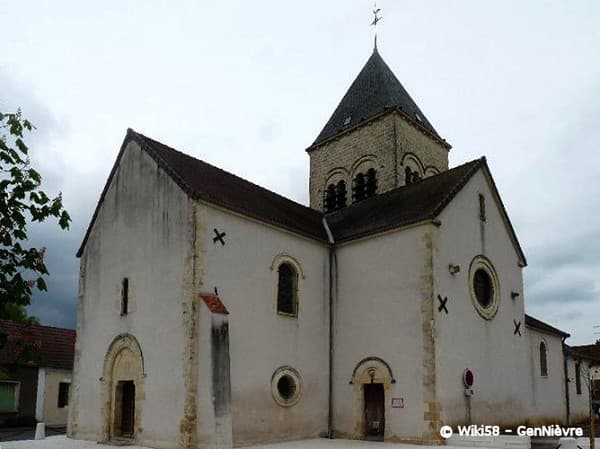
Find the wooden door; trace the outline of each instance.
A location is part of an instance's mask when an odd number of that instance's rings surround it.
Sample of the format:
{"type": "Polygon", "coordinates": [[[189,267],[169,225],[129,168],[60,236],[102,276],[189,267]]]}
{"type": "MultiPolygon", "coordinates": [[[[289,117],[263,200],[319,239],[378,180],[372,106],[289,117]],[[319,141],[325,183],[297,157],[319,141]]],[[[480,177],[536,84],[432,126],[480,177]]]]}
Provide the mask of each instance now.
{"type": "Polygon", "coordinates": [[[364,413],[365,437],[372,439],[383,439],[385,426],[385,398],[384,389],[382,384],[364,384],[364,413]]]}
{"type": "Polygon", "coordinates": [[[121,419],[121,436],[126,437],[134,437],[135,404],[135,385],[133,381],[124,381],[122,384],[121,419]]]}

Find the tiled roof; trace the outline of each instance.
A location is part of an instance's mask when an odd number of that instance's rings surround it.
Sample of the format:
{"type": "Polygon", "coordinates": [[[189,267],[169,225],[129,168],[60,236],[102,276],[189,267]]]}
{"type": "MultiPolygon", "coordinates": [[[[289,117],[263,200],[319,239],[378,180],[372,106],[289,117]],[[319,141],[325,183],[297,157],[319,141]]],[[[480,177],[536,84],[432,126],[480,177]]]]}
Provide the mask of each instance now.
{"type": "Polygon", "coordinates": [[[382,58],[376,49],[349,88],[332,115],[312,145],[314,147],[327,140],[359,124],[386,112],[394,109],[398,110],[416,126],[421,127],[437,139],[441,140],[440,136],[382,58]]]}
{"type": "Polygon", "coordinates": [[[108,179],[77,255],[80,257],[107,191],[116,170],[125,147],[130,140],[136,141],[171,177],[191,198],[205,201],[273,225],[284,228],[317,240],[326,241],[326,236],[322,223],[322,213],[300,204],[196,158],[183,153],[150,138],[129,129],[114,166],[108,179]]]}
{"type": "Polygon", "coordinates": [[[550,333],[563,337],[568,337],[571,335],[567,333],[540,320],[526,314],[525,317],[525,321],[526,325],[531,327],[545,332],[550,333]]]}
{"type": "Polygon", "coordinates": [[[24,364],[34,366],[43,366],[71,370],[73,366],[75,339],[76,335],[75,330],[45,326],[21,324],[6,320],[0,319],[0,364],[24,364]],[[24,345],[34,348],[35,354],[35,361],[26,362],[18,359],[24,345]]]}
{"type": "Polygon", "coordinates": [[[417,183],[404,186],[375,196],[326,215],[327,222],[336,242],[351,240],[375,233],[397,228],[429,219],[434,219],[473,175],[480,168],[485,164],[485,159],[478,159],[437,175],[426,178],[417,183]]]}
{"type": "Polygon", "coordinates": [[[574,354],[578,356],[592,360],[599,364],[600,364],[600,342],[596,342],[598,343],[587,345],[569,346],[569,350],[574,354]]]}
{"type": "Polygon", "coordinates": [[[112,179],[117,169],[124,150],[130,140],[134,140],[152,157],[191,198],[201,200],[324,243],[328,241],[323,221],[325,217],[336,243],[405,226],[436,217],[480,168],[484,168],[489,177],[515,246],[522,263],[526,264],[524,256],[488,169],[484,157],[424,179],[420,182],[388,191],[324,216],[321,212],[299,204],[284,197],[133,131],[129,129],[120,152],[102,193],[77,255],[81,255],[112,179]]]}
{"type": "Polygon", "coordinates": [[[214,313],[221,314],[229,314],[227,309],[219,297],[215,295],[207,294],[199,294],[200,298],[204,301],[210,311],[214,313]]]}

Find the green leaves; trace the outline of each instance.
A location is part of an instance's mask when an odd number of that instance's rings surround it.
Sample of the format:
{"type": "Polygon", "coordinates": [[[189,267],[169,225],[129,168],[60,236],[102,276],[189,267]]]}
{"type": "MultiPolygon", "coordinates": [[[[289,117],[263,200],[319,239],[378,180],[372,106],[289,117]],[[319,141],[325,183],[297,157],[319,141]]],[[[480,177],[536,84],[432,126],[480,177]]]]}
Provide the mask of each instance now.
{"type": "Polygon", "coordinates": [[[61,229],[68,229],[71,218],[64,208],[61,194],[51,198],[41,189],[42,177],[30,164],[28,155],[29,149],[25,142],[25,134],[36,128],[30,122],[22,117],[21,110],[11,113],[0,113],[0,318],[8,317],[8,309],[12,312],[29,304],[33,288],[43,291],[48,290],[43,275],[49,274],[44,262],[45,248],[32,248],[28,246],[27,223],[32,222],[43,222],[49,218],[55,218],[61,229]]]}

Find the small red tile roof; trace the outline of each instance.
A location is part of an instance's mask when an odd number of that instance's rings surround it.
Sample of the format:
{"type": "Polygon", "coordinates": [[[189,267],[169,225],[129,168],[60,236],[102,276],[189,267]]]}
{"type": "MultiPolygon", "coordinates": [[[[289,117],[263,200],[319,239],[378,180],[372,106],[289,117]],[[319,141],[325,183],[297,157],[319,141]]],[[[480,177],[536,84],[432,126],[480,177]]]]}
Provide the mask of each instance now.
{"type": "Polygon", "coordinates": [[[9,320],[0,319],[0,365],[11,364],[22,364],[30,366],[41,366],[72,370],[73,365],[76,334],[75,330],[39,325],[20,324],[9,320]],[[36,354],[35,361],[19,360],[19,356],[23,351],[24,346],[31,346],[36,354]]]}
{"type": "Polygon", "coordinates": [[[229,314],[228,310],[218,296],[214,295],[206,294],[199,294],[200,297],[204,302],[207,306],[211,312],[221,314],[229,314]]]}

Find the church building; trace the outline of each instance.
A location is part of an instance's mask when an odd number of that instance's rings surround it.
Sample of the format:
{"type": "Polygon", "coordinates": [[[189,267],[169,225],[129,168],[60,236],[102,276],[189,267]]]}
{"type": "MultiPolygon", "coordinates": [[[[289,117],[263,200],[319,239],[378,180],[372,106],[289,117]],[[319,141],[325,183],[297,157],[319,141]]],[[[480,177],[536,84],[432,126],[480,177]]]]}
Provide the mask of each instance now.
{"type": "Polygon", "coordinates": [[[567,407],[564,342],[568,334],[525,314],[522,271],[527,261],[484,157],[450,168],[447,157],[451,147],[415,103],[376,48],[307,152],[310,159],[310,207],[297,203],[139,133],[128,130],[81,245],[76,352],[69,414],[69,437],[102,441],[126,440],[156,448],[219,448],[320,437],[439,443],[441,425],[490,424],[511,427],[526,423],[563,423],[585,413],[585,405],[567,407]]]}

